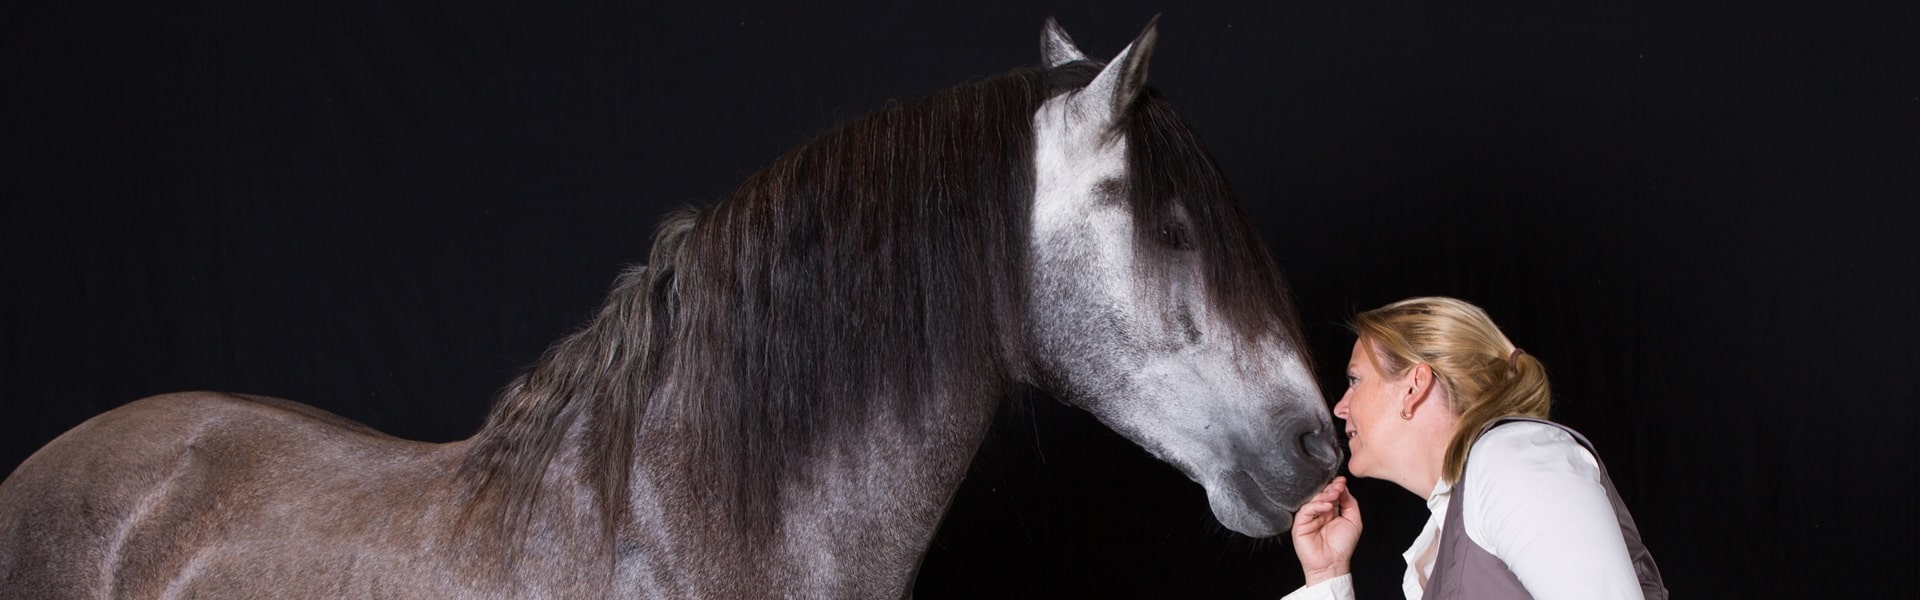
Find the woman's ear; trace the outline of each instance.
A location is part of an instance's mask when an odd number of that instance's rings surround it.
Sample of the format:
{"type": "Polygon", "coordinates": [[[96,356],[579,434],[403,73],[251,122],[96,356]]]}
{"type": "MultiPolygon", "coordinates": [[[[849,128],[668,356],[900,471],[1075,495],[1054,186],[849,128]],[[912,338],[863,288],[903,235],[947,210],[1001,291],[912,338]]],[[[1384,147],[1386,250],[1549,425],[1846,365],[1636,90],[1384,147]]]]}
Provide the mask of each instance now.
{"type": "Polygon", "coordinates": [[[1434,387],[1435,377],[1431,367],[1425,363],[1417,363],[1409,370],[1403,383],[1405,387],[1405,393],[1403,397],[1403,414],[1411,415],[1429,398],[1434,387]]]}

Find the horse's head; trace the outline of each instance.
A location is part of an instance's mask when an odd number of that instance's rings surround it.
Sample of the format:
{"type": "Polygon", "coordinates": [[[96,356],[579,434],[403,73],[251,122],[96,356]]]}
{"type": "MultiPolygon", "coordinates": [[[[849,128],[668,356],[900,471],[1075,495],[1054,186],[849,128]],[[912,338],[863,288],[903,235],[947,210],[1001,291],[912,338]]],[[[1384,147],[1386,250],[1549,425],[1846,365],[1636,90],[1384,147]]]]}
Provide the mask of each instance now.
{"type": "Polygon", "coordinates": [[[1155,37],[1153,24],[1104,68],[1093,66],[1050,18],[1041,45],[1050,69],[1094,74],[1090,83],[1049,98],[1034,115],[1035,180],[1031,244],[1032,346],[1040,382],[1051,392],[1084,409],[1204,486],[1215,516],[1229,528],[1252,536],[1271,536],[1289,529],[1292,513],[1338,470],[1340,450],[1326,405],[1310,373],[1294,315],[1275,264],[1212,161],[1180,119],[1143,83],[1155,37]]]}

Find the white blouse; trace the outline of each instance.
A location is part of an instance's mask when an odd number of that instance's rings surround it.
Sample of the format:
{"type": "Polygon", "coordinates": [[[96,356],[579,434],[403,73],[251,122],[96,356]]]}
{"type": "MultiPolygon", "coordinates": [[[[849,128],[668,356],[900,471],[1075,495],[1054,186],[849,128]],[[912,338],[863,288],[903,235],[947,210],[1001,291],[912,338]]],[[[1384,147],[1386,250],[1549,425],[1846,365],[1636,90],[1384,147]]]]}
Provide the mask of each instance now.
{"type": "MultiPolygon", "coordinates": [[[[1608,499],[1595,458],[1566,431],[1540,423],[1512,422],[1488,431],[1474,445],[1463,477],[1470,491],[1461,515],[1468,539],[1502,560],[1535,599],[1644,599],[1611,503],[1608,499]]],[[[1434,563],[1452,486],[1440,481],[1428,499],[1430,517],[1419,535],[1403,555],[1408,565],[1401,587],[1408,600],[1421,598],[1434,563]]],[[[1294,591],[1282,600],[1352,600],[1354,596],[1350,574],[1294,591]]]]}

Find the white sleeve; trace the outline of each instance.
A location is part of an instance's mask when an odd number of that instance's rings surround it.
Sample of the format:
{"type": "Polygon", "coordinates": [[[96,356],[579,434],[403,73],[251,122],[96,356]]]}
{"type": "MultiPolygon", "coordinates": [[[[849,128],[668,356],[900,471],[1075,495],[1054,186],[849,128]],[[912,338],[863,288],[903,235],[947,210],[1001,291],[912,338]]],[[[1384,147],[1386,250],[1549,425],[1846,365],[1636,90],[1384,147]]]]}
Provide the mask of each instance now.
{"type": "Polygon", "coordinates": [[[1503,425],[1488,432],[1473,447],[1465,474],[1464,527],[1470,539],[1502,560],[1535,599],[1643,599],[1614,510],[1593,456],[1568,433],[1548,425],[1522,422],[1503,425]]]}
{"type": "Polygon", "coordinates": [[[1280,600],[1354,600],[1355,596],[1352,585],[1351,574],[1338,576],[1321,582],[1316,585],[1301,587],[1280,600]]]}

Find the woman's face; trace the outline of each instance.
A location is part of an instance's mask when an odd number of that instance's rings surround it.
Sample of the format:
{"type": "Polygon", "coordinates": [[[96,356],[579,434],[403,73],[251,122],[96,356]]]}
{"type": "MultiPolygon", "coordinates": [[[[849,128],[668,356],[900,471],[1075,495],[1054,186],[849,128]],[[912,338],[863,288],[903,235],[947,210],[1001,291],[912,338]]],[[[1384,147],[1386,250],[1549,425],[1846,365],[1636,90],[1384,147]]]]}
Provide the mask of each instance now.
{"type": "Polygon", "coordinates": [[[1391,463],[1396,440],[1404,441],[1404,436],[1397,435],[1405,422],[1399,415],[1406,386],[1401,384],[1404,377],[1391,381],[1374,367],[1375,360],[1370,360],[1371,346],[1362,338],[1356,341],[1346,369],[1348,388],[1334,408],[1334,415],[1346,421],[1345,430],[1350,446],[1349,470],[1357,477],[1389,478],[1384,471],[1391,463]]]}

